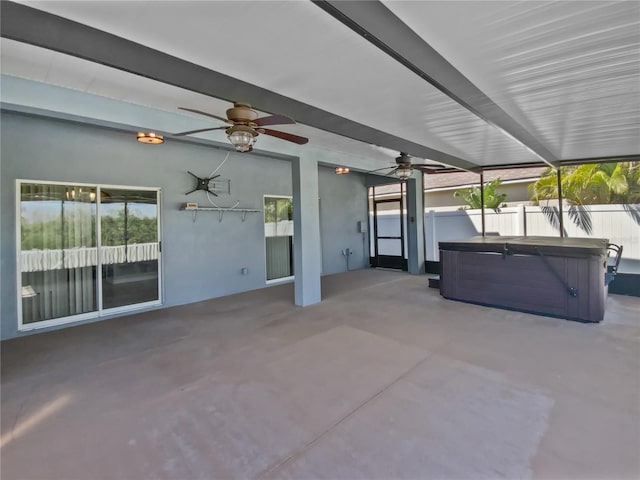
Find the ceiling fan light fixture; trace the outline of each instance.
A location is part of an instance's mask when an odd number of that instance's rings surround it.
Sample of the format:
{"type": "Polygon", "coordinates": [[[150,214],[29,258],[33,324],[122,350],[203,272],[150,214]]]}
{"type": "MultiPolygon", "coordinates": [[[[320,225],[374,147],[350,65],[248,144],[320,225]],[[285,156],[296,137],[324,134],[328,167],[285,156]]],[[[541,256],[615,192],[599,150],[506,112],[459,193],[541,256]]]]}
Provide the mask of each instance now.
{"type": "Polygon", "coordinates": [[[256,139],[256,132],[250,127],[239,125],[235,125],[227,130],[229,140],[235,147],[236,151],[241,153],[251,151],[256,139]]]}
{"type": "Polygon", "coordinates": [[[410,177],[412,173],[412,168],[410,167],[408,168],[398,168],[395,173],[396,176],[401,179],[406,179],[410,177]]]}
{"type": "Polygon", "coordinates": [[[229,140],[235,147],[237,152],[251,152],[259,134],[263,134],[300,145],[308,143],[309,139],[304,137],[281,131],[264,128],[266,126],[292,124],[297,123],[292,119],[283,115],[274,115],[258,118],[258,113],[252,109],[249,104],[236,102],[233,107],[226,111],[226,118],[199,110],[185,107],[178,107],[179,109],[220,120],[232,126],[226,126],[206,128],[201,128],[173,134],[175,136],[182,136],[217,130],[225,130],[229,140]]]}
{"type": "Polygon", "coordinates": [[[137,141],[142,143],[149,144],[162,144],[164,141],[164,136],[160,135],[153,132],[137,132],[137,141]]]}
{"type": "Polygon", "coordinates": [[[335,168],[335,173],[339,175],[348,174],[350,171],[351,170],[347,167],[342,167],[340,166],[335,168]]]}

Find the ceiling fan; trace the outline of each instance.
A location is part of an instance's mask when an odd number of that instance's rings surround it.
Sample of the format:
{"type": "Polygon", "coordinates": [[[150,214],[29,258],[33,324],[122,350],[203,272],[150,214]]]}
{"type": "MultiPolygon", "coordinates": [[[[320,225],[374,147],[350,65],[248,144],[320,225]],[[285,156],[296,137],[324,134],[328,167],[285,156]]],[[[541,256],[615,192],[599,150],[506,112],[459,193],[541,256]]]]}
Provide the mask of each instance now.
{"type": "Polygon", "coordinates": [[[258,118],[258,113],[247,103],[236,102],[233,107],[226,110],[226,118],[191,108],[179,107],[179,109],[206,116],[225,122],[226,126],[199,129],[174,134],[174,136],[183,136],[213,130],[225,130],[229,140],[235,147],[237,152],[251,152],[259,134],[264,134],[278,138],[301,145],[305,144],[309,141],[307,138],[280,131],[264,128],[265,126],[289,124],[296,124],[294,120],[283,115],[274,115],[258,118]]]}
{"type": "Polygon", "coordinates": [[[367,172],[368,173],[382,172],[385,170],[390,170],[382,174],[389,176],[395,176],[402,180],[405,180],[410,177],[414,169],[419,170],[425,173],[435,173],[441,171],[448,171],[452,170],[451,167],[439,164],[424,164],[412,163],[412,157],[404,152],[400,152],[400,156],[395,158],[395,165],[385,167],[375,170],[367,172]]]}

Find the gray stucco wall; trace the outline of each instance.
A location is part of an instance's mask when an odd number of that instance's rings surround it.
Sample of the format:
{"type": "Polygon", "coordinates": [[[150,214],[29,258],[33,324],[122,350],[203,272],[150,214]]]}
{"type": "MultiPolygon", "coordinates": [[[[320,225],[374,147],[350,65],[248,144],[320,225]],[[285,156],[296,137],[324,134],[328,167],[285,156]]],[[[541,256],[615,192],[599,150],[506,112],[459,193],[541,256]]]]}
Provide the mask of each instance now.
{"type": "Polygon", "coordinates": [[[349,257],[349,269],[353,270],[368,267],[369,261],[368,240],[367,233],[358,233],[358,221],[362,221],[367,226],[367,192],[364,175],[355,173],[351,173],[347,175],[336,175],[334,169],[320,167],[319,172],[320,221],[323,262],[323,275],[347,271],[346,257],[342,255],[342,250],[349,249],[352,253],[349,257]]]}
{"type": "MultiPolygon", "coordinates": [[[[189,170],[200,176],[209,175],[225,158],[227,151],[202,145],[168,140],[161,146],[144,145],[137,142],[132,134],[86,125],[4,112],[2,116],[1,211],[1,338],[10,338],[17,335],[16,291],[15,180],[20,179],[151,187],[161,187],[161,220],[164,291],[164,306],[178,305],[265,287],[264,223],[262,213],[249,213],[243,223],[239,213],[226,213],[220,223],[217,212],[198,212],[195,223],[190,213],[178,209],[186,201],[209,205],[204,192],[183,195],[193,188],[193,179],[185,172],[189,170]],[[248,269],[248,275],[240,274],[243,267],[248,269]]],[[[354,175],[346,180],[321,167],[319,186],[323,198],[322,239],[325,274],[344,270],[344,257],[335,259],[337,248],[357,248],[356,221],[366,217],[366,190],[360,176],[354,175]]],[[[231,194],[214,199],[220,206],[230,206],[239,200],[241,207],[263,210],[263,195],[292,195],[291,162],[253,154],[243,155],[232,152],[226,163],[218,172],[224,178],[231,180],[231,194]]],[[[354,253],[352,267],[363,266],[354,253]]]]}

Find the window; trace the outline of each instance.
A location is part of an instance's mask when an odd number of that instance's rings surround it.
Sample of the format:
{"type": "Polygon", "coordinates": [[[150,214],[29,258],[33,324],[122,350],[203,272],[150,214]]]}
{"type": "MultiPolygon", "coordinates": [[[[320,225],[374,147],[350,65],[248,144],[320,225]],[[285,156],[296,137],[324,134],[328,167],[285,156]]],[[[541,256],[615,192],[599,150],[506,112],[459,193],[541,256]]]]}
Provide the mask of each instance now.
{"type": "Polygon", "coordinates": [[[80,320],[148,304],[160,304],[158,210],[158,189],[151,189],[102,187],[97,185],[80,185],[18,181],[19,203],[18,241],[19,326],[22,330],[80,320]]]}
{"type": "Polygon", "coordinates": [[[293,207],[291,197],[277,197],[272,196],[264,198],[265,237],[266,247],[266,277],[267,281],[291,277],[293,276],[293,207]]]}
{"type": "Polygon", "coordinates": [[[158,260],[159,252],[157,191],[143,191],[124,189],[102,188],[101,193],[102,201],[100,212],[102,279],[102,294],[103,308],[106,309],[159,300],[158,283],[158,260]]]}

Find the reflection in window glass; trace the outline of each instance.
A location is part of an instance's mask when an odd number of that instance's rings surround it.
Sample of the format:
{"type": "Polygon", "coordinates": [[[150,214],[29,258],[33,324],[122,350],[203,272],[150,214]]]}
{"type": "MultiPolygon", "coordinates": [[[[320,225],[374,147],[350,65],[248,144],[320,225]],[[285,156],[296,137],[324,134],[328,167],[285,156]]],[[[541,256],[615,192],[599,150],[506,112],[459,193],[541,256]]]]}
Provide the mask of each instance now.
{"type": "Polygon", "coordinates": [[[26,324],[86,313],[97,310],[96,293],[96,271],[97,259],[95,231],[96,211],[96,188],[66,185],[30,184],[21,184],[20,208],[21,220],[20,268],[21,272],[22,323],[26,324]]]}
{"type": "Polygon", "coordinates": [[[266,264],[267,280],[290,277],[293,276],[293,207],[291,197],[265,197],[264,204],[265,228],[266,256],[266,264]]]}
{"type": "Polygon", "coordinates": [[[21,182],[20,187],[20,241],[19,264],[22,325],[77,316],[115,307],[120,307],[159,300],[158,192],[135,189],[102,189],[98,186],[86,186],[21,182]],[[97,241],[97,231],[101,232],[101,242],[97,241]],[[98,282],[101,273],[102,282],[98,282]]]}
{"type": "Polygon", "coordinates": [[[102,264],[103,308],[107,309],[117,307],[151,301],[159,299],[158,280],[158,260],[159,248],[157,232],[158,213],[157,192],[106,188],[101,191],[101,207],[100,211],[101,231],[101,260],[102,264]]]}

